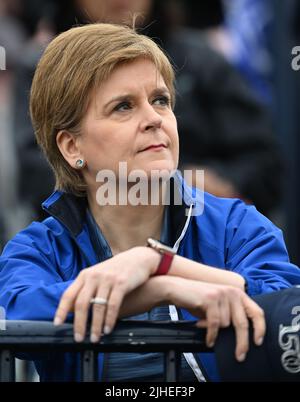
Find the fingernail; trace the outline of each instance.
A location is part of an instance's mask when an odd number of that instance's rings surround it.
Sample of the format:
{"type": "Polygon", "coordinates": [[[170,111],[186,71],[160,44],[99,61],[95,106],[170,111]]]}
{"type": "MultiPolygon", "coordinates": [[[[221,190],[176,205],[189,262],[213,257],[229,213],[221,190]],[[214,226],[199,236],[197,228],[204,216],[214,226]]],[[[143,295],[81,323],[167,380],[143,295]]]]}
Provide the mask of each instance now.
{"type": "Polygon", "coordinates": [[[62,324],[62,320],[58,317],[57,316],[54,320],[54,323],[52,323],[56,326],[61,325],[62,324]]]}
{"type": "Polygon", "coordinates": [[[257,345],[260,346],[261,346],[263,342],[263,338],[262,337],[257,340],[257,345]]]}
{"type": "Polygon", "coordinates": [[[81,334],[77,333],[76,333],[74,337],[75,341],[78,342],[82,342],[84,338],[83,337],[81,334]]]}
{"type": "Polygon", "coordinates": [[[97,343],[98,341],[98,336],[95,334],[91,334],[90,341],[93,343],[97,343]]]}
{"type": "Polygon", "coordinates": [[[246,355],[247,354],[243,353],[241,354],[237,357],[237,359],[240,363],[241,362],[245,360],[246,356],[246,355]]]}
{"type": "Polygon", "coordinates": [[[214,342],[212,341],[208,343],[208,347],[211,348],[214,346],[214,342]]]}
{"type": "Polygon", "coordinates": [[[105,326],[104,329],[104,334],[107,335],[111,333],[111,330],[109,326],[105,326]]]}

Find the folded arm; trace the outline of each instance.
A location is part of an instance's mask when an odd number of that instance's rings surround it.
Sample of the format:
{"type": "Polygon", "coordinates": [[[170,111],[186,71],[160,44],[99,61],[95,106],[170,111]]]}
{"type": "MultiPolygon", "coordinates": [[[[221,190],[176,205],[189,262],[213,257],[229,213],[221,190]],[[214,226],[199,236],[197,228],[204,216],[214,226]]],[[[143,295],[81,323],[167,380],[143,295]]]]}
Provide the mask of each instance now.
{"type": "MultiPolygon", "coordinates": [[[[254,328],[254,342],[258,345],[262,344],[265,332],[265,327],[264,314],[261,308],[240,289],[224,285],[218,285],[168,276],[160,276],[158,277],[150,278],[146,283],[133,291],[125,297],[120,309],[119,318],[121,318],[148,311],[157,306],[167,304],[173,304],[179,307],[189,310],[194,316],[199,318],[197,326],[207,328],[206,342],[209,347],[213,346],[217,337],[220,328],[224,328],[233,325],[236,333],[236,346],[235,355],[238,361],[244,360],[249,347],[249,320],[251,320],[254,328]]],[[[106,319],[111,327],[115,325],[114,318],[108,316],[106,319]]],[[[105,312],[103,308],[100,314],[104,315],[105,312]]]]}

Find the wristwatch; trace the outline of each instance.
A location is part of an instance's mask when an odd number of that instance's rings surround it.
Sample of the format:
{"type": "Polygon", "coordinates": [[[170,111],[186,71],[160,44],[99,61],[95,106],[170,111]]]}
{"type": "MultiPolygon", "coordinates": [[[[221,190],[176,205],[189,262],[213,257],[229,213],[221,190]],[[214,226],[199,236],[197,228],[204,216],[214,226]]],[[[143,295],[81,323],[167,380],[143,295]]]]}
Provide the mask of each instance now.
{"type": "Polygon", "coordinates": [[[162,255],[160,262],[156,271],[154,275],[166,275],[168,272],[171,266],[172,261],[176,253],[172,248],[167,246],[163,244],[157,240],[150,238],[148,238],[147,243],[148,247],[151,247],[162,255]]]}

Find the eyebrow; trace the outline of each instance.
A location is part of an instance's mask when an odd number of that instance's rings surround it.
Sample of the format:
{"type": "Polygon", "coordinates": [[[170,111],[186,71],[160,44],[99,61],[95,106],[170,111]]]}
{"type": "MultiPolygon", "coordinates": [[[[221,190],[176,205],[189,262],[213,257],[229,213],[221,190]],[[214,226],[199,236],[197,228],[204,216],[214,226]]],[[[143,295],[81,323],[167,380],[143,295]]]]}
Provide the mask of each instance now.
{"type": "MultiPolygon", "coordinates": [[[[117,102],[120,102],[132,99],[136,96],[132,95],[134,94],[128,93],[127,94],[119,95],[112,98],[104,105],[105,110],[111,103],[117,102]]],[[[167,87],[158,87],[160,88],[156,88],[152,91],[151,96],[155,96],[165,94],[169,96],[170,96],[170,93],[167,87]]]]}

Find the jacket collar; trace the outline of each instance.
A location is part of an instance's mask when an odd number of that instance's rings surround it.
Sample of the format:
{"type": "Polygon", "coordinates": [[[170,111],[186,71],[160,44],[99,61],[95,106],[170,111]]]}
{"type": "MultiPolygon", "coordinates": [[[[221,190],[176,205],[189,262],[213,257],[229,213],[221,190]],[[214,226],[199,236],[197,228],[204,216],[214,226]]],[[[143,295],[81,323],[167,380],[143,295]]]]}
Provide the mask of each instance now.
{"type": "MultiPolygon", "coordinates": [[[[196,200],[193,196],[194,190],[186,184],[181,175],[177,170],[170,180],[170,229],[171,237],[169,246],[178,249],[180,241],[183,237],[187,229],[191,216],[191,212],[194,206],[201,201],[202,197],[200,199],[196,194],[196,200]]],[[[55,191],[42,205],[43,208],[48,214],[56,219],[68,229],[72,237],[76,238],[83,231],[86,220],[87,199],[84,197],[80,197],[67,193],[59,191],[55,191]]]]}

